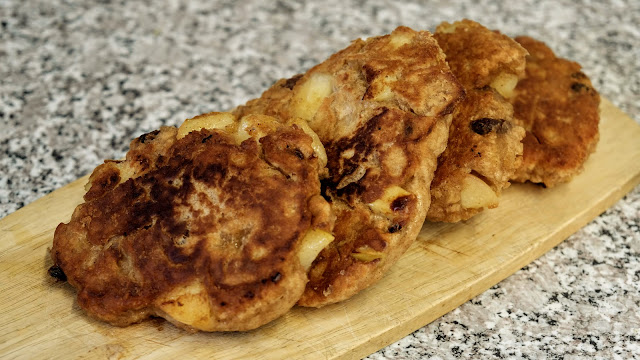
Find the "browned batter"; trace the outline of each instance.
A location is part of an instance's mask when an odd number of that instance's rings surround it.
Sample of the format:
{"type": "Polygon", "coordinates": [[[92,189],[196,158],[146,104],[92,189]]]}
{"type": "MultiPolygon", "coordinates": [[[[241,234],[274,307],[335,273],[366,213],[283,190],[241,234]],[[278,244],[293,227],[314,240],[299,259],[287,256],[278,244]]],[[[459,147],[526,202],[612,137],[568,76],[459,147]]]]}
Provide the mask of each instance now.
{"type": "Polygon", "coordinates": [[[515,96],[512,100],[516,118],[527,131],[524,143],[523,163],[513,178],[517,181],[529,181],[543,184],[548,187],[567,182],[582,171],[584,163],[595,148],[599,139],[599,94],[593,87],[588,77],[581,71],[581,67],[578,63],[557,57],[545,44],[529,37],[522,36],[515,39],[530,52],[526,64],[526,78],[519,82],[515,90],[515,96]]]}
{"type": "Polygon", "coordinates": [[[329,206],[320,195],[319,172],[321,168],[310,137],[298,127],[283,125],[265,115],[245,128],[244,133],[255,134],[244,141],[228,131],[205,129],[190,132],[182,138],[176,128],[166,127],[134,139],[125,161],[108,161],[94,170],[89,182],[85,202],[77,207],[70,222],[57,227],[51,252],[54,263],[53,273],[67,278],[78,291],[78,304],[92,316],[122,327],[152,316],[161,316],[181,327],[208,331],[253,329],[282,315],[298,301],[307,283],[306,270],[298,259],[301,240],[311,228],[330,232],[332,223],[329,206]]]}
{"type": "Polygon", "coordinates": [[[337,217],[334,233],[336,238],[316,259],[309,273],[310,280],[299,304],[305,306],[321,306],[346,299],[379,280],[383,274],[405,251],[417,236],[423,223],[430,200],[429,188],[438,157],[445,147],[453,109],[464,92],[449,70],[442,52],[430,33],[414,31],[401,26],[390,35],[355,41],[349,46],[302,75],[279,81],[259,98],[235,110],[237,114],[259,113],[274,114],[285,119],[303,118],[319,136],[327,151],[329,175],[323,182],[323,194],[330,202],[337,217]]]}
{"type": "Polygon", "coordinates": [[[510,185],[509,180],[520,165],[522,157],[522,147],[521,140],[524,136],[524,129],[513,123],[513,108],[504,97],[510,95],[517,82],[524,74],[526,50],[508,37],[469,20],[463,20],[452,24],[444,23],[438,26],[435,37],[445,53],[454,75],[460,80],[466,91],[466,97],[454,112],[447,148],[438,161],[438,165],[431,188],[432,201],[427,216],[427,220],[453,222],[467,219],[487,208],[497,208],[501,191],[510,185]]]}

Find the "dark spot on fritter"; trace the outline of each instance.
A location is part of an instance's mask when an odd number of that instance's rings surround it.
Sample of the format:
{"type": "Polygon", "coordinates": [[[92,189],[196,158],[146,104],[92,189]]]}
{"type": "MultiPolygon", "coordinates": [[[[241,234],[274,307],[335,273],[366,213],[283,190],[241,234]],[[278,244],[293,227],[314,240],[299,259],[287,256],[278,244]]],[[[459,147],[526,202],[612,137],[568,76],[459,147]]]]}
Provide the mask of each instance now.
{"type": "Polygon", "coordinates": [[[275,283],[279,282],[281,280],[282,274],[281,276],[280,272],[276,272],[272,277],[271,275],[271,281],[275,283]]]}
{"type": "Polygon", "coordinates": [[[256,296],[255,295],[252,291],[248,291],[244,294],[244,298],[251,299],[252,299],[256,296]]]}
{"type": "Polygon", "coordinates": [[[48,270],[48,274],[52,277],[56,279],[58,281],[67,281],[67,277],[63,270],[57,265],[52,265],[48,270]]]}
{"type": "Polygon", "coordinates": [[[116,260],[116,261],[120,266],[120,264],[125,258],[125,256],[120,248],[116,246],[111,246],[105,251],[109,251],[113,256],[116,260]]]}
{"type": "Polygon", "coordinates": [[[100,185],[104,188],[109,187],[111,187],[109,186],[117,183],[120,181],[120,177],[118,173],[113,173],[109,176],[108,181],[109,182],[103,183],[100,185]]]}
{"type": "MultiPolygon", "coordinates": [[[[335,194],[339,197],[343,198],[347,201],[363,193],[365,189],[357,183],[353,182],[342,188],[335,191],[335,194]]],[[[332,184],[330,188],[335,190],[336,184],[332,184]]]]}
{"type": "Polygon", "coordinates": [[[404,209],[406,207],[410,200],[410,196],[402,196],[397,198],[391,203],[390,207],[392,211],[400,211],[404,209]]]}
{"type": "Polygon", "coordinates": [[[332,203],[332,199],[331,198],[327,192],[328,189],[333,187],[330,180],[328,179],[323,179],[320,181],[321,187],[321,195],[327,202],[332,203]]]}
{"type": "Polygon", "coordinates": [[[571,89],[575,92],[579,92],[585,90],[583,91],[587,92],[591,90],[590,87],[584,84],[577,82],[575,82],[571,84],[571,89]]]}
{"type": "Polygon", "coordinates": [[[407,125],[405,128],[405,136],[410,136],[413,132],[413,126],[411,125],[407,125]]]}
{"type": "Polygon", "coordinates": [[[299,158],[301,160],[303,160],[305,158],[304,155],[301,150],[297,149],[295,149],[294,152],[295,156],[299,158]]]}
{"type": "Polygon", "coordinates": [[[543,188],[547,188],[546,184],[542,183],[534,183],[534,184],[539,186],[543,188]]]}
{"type": "Polygon", "coordinates": [[[138,155],[137,157],[136,155],[136,161],[140,166],[140,170],[142,170],[143,171],[148,169],[150,165],[150,160],[146,157],[142,155],[138,155]]]}
{"type": "Polygon", "coordinates": [[[499,133],[503,133],[507,132],[511,125],[508,121],[502,119],[482,118],[481,119],[473,120],[470,124],[471,130],[477,134],[481,135],[485,135],[489,133],[495,129],[499,133]]]}
{"type": "Polygon", "coordinates": [[[282,85],[285,87],[291,90],[295,86],[298,81],[303,75],[302,74],[298,74],[286,80],[286,82],[282,85]]]}
{"type": "Polygon", "coordinates": [[[378,127],[389,110],[386,108],[381,108],[380,113],[372,117],[367,123],[365,127],[360,127],[352,137],[344,137],[325,145],[329,161],[327,166],[331,175],[332,185],[337,185],[340,181],[342,177],[353,173],[364,160],[374,151],[375,145],[371,142],[372,135],[378,127]],[[350,158],[346,159],[341,155],[348,151],[354,151],[355,155],[350,158]]]}
{"type": "Polygon", "coordinates": [[[394,224],[388,228],[388,232],[391,233],[395,233],[401,230],[402,229],[402,225],[398,224],[394,224]]]}
{"type": "Polygon", "coordinates": [[[369,83],[375,79],[378,74],[380,74],[380,71],[375,69],[371,66],[367,64],[363,66],[363,68],[364,72],[366,81],[369,83]]]}
{"type": "Polygon", "coordinates": [[[204,143],[213,137],[212,136],[211,134],[203,138],[201,142],[204,143]]]}
{"type": "Polygon", "coordinates": [[[193,178],[199,181],[206,182],[211,182],[216,181],[212,179],[221,179],[227,177],[227,170],[222,164],[216,163],[206,165],[203,169],[203,167],[199,167],[193,170],[193,178]]]}
{"type": "Polygon", "coordinates": [[[158,130],[157,130],[147,133],[144,134],[139,137],[140,143],[145,143],[145,141],[155,139],[155,137],[160,131],[158,130]]]}
{"type": "Polygon", "coordinates": [[[220,306],[224,307],[225,306],[228,304],[225,302],[220,302],[220,306]]]}

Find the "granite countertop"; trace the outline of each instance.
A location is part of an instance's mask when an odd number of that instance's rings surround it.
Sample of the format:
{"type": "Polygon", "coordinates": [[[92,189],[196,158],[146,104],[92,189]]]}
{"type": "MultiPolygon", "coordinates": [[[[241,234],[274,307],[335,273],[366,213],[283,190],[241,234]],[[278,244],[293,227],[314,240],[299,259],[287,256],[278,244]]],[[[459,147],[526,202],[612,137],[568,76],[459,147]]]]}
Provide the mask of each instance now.
{"type": "MultiPolygon", "coordinates": [[[[598,90],[638,122],[640,118],[640,2],[634,0],[602,1],[481,1],[470,4],[465,1],[365,1],[327,0],[307,3],[283,1],[218,1],[210,2],[77,0],[4,0],[0,5],[0,218],[91,171],[106,158],[122,158],[131,139],[162,125],[175,125],[198,113],[227,110],[258,95],[277,79],[299,73],[347,45],[351,39],[387,33],[399,25],[432,30],[441,22],[470,18],[510,35],[527,34],[546,41],[558,54],[580,62],[598,90]]],[[[374,354],[369,358],[471,358],[490,357],[521,358],[631,358],[640,352],[640,186],[636,188],[615,205],[544,256],[452,312],[374,354]]]]}

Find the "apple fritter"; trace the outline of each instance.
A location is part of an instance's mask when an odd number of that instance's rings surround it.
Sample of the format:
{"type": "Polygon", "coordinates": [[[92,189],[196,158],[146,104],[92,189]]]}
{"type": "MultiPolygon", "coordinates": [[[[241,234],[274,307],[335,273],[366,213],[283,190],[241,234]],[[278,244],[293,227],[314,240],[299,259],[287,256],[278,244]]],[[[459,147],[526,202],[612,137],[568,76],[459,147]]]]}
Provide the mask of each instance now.
{"type": "Polygon", "coordinates": [[[320,194],[319,175],[324,169],[322,144],[312,138],[302,126],[283,124],[268,116],[252,115],[237,119],[230,113],[210,113],[185,121],[180,128],[168,127],[143,135],[133,141],[124,161],[107,161],[95,169],[90,178],[83,204],[76,208],[69,223],[57,226],[51,253],[55,265],[50,272],[60,278],[66,276],[70,284],[78,290],[78,304],[92,316],[115,325],[124,326],[152,316],[160,316],[183,328],[208,331],[229,331],[253,329],[282,315],[298,301],[307,283],[307,271],[318,252],[332,240],[333,217],[329,205],[320,194]]]}
{"type": "Polygon", "coordinates": [[[515,38],[529,53],[526,63],[526,77],[518,83],[515,89],[515,95],[511,100],[517,120],[527,131],[523,141],[524,147],[523,163],[513,177],[514,181],[540,183],[547,187],[567,182],[582,171],[584,163],[595,149],[599,138],[599,109],[600,97],[578,63],[557,57],[544,43],[528,37],[523,36],[515,38]]]}
{"type": "Polygon", "coordinates": [[[438,166],[431,187],[432,202],[427,215],[427,220],[453,222],[465,220],[487,208],[497,208],[501,191],[510,185],[509,180],[521,163],[524,129],[513,123],[513,108],[505,98],[512,95],[516,83],[524,74],[526,50],[508,37],[469,20],[464,20],[453,24],[445,23],[438,26],[434,36],[443,50],[454,75],[460,80],[466,91],[466,97],[454,111],[447,148],[438,160],[438,166]]]}
{"type": "Polygon", "coordinates": [[[519,79],[523,77],[525,69],[525,58],[527,51],[511,38],[497,31],[493,31],[472,20],[465,19],[451,24],[444,22],[437,27],[434,36],[444,52],[451,69],[465,89],[482,88],[489,85],[506,98],[513,96],[513,90],[519,79]]]}
{"type": "Polygon", "coordinates": [[[444,60],[444,55],[431,34],[400,27],[389,35],[354,41],[350,46],[303,74],[278,81],[259,98],[237,108],[234,113],[241,115],[255,113],[275,115],[284,119],[299,118],[306,120],[319,137],[327,151],[328,176],[322,181],[323,191],[337,217],[334,230],[335,240],[324,249],[313,263],[309,273],[309,282],[299,304],[317,307],[347,299],[380,279],[385,271],[401,256],[418,235],[430,203],[429,187],[437,164],[437,158],[445,148],[453,109],[463,95],[463,91],[444,60]]]}

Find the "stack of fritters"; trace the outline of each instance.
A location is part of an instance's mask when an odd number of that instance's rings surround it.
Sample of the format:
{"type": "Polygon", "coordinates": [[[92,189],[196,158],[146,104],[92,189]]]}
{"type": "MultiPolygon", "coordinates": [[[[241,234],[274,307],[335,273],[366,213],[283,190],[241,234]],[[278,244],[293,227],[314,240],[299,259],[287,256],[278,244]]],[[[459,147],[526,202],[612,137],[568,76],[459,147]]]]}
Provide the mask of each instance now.
{"type": "Polygon", "coordinates": [[[328,199],[337,218],[334,233],[336,240],[321,252],[309,271],[309,282],[299,304],[305,306],[320,306],[343,300],[374,283],[403,254],[419,233],[430,202],[429,188],[437,162],[446,144],[452,112],[462,95],[462,90],[446,65],[443,54],[431,34],[400,27],[390,35],[355,41],[348,47],[306,73],[277,83],[259,98],[235,110],[236,114],[264,113],[285,119],[300,118],[306,120],[325,146],[327,152],[329,176],[323,180],[323,195],[328,199]]]}
{"type": "Polygon", "coordinates": [[[162,316],[178,326],[194,330],[221,331],[253,329],[280,316],[296,304],[317,307],[345,300],[379,280],[415,240],[425,220],[454,222],[467,219],[485,209],[495,207],[509,180],[541,182],[549,186],[568,180],[579,171],[598,140],[598,95],[576,63],[556,58],[544,44],[523,36],[515,41],[473,21],[440,24],[435,35],[400,27],[389,35],[359,40],[303,74],[278,81],[258,98],[228,113],[210,113],[187,120],[178,128],[166,127],[135,139],[124,161],[107,161],[92,172],[83,204],[77,207],[69,224],[59,224],[54,236],[51,275],[68,280],[78,291],[78,304],[92,316],[116,325],[126,325],[153,316],[162,316]]]}

